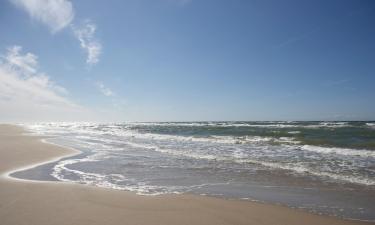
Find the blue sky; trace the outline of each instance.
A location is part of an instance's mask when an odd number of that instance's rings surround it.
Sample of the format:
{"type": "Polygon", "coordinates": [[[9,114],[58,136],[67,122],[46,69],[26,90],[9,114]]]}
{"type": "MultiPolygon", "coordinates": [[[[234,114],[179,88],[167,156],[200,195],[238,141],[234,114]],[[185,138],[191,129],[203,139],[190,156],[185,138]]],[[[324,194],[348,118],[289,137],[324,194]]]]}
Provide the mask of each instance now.
{"type": "Polygon", "coordinates": [[[0,121],[11,122],[88,120],[93,121],[179,121],[202,120],[375,120],[375,3],[371,1],[333,1],[265,1],[173,0],[115,0],[111,1],[25,0],[7,0],[0,3],[0,121]]]}

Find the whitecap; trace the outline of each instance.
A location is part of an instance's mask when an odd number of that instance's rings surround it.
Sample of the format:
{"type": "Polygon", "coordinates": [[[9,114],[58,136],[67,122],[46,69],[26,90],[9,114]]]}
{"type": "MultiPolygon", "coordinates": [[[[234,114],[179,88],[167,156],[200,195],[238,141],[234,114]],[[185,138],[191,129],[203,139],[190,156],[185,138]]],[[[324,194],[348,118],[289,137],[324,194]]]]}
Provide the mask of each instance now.
{"type": "Polygon", "coordinates": [[[339,148],[337,147],[325,147],[309,145],[302,145],[304,146],[300,146],[300,148],[301,150],[313,152],[327,154],[336,154],[348,156],[352,156],[369,157],[375,157],[375,151],[362,149],[339,148]]]}

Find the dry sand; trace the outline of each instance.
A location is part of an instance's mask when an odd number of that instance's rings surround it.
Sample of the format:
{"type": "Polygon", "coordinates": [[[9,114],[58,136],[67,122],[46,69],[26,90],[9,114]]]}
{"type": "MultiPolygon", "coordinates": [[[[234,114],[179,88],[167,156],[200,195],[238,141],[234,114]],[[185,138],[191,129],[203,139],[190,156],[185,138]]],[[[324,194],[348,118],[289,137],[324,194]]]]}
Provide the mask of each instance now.
{"type": "Polygon", "coordinates": [[[371,224],[363,222],[342,220],[332,217],[315,215],[286,207],[245,201],[232,200],[190,195],[167,195],[154,197],[146,196],[139,196],[129,192],[92,187],[82,185],[57,182],[35,182],[12,179],[4,175],[11,170],[74,153],[72,150],[41,142],[39,137],[21,135],[24,131],[22,128],[10,125],[0,125],[0,177],[0,225],[53,225],[58,224],[91,225],[98,224],[102,225],[119,224],[147,224],[151,225],[160,224],[164,225],[195,224],[218,225],[222,224],[287,225],[294,225],[309,224],[314,225],[325,224],[329,225],[342,224],[371,224]]]}

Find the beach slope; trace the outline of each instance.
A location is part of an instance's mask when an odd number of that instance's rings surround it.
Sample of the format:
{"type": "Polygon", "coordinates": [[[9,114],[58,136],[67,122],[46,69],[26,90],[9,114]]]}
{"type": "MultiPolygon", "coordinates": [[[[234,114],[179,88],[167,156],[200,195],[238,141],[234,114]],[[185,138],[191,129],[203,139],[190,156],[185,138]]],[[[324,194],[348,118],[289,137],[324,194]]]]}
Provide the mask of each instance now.
{"type": "Polygon", "coordinates": [[[5,175],[10,171],[73,153],[75,151],[42,142],[39,137],[22,135],[25,131],[20,127],[9,125],[0,125],[0,175],[0,225],[41,225],[76,224],[85,225],[104,224],[108,225],[115,224],[161,224],[165,225],[172,224],[200,224],[211,225],[229,224],[280,225],[294,225],[307,224],[316,225],[325,224],[330,225],[341,224],[345,225],[358,224],[370,224],[365,222],[341,220],[333,217],[315,215],[285,207],[246,201],[228,200],[208,197],[189,195],[168,195],[152,197],[148,196],[139,196],[130,192],[99,188],[82,185],[57,182],[34,182],[12,179],[5,175]]]}

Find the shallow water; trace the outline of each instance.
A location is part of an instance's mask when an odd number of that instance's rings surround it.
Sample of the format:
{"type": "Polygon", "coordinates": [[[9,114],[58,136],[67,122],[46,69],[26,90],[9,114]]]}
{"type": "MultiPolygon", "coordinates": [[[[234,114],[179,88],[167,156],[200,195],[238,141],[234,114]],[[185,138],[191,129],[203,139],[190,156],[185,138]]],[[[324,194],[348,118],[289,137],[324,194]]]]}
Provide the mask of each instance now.
{"type": "Polygon", "coordinates": [[[105,124],[85,123],[59,123],[25,124],[26,128],[37,134],[54,136],[48,141],[81,150],[82,154],[29,170],[16,173],[16,177],[40,180],[55,180],[87,184],[117,189],[134,191],[139,194],[153,195],[169,193],[192,193],[263,201],[283,204],[316,212],[354,219],[375,220],[375,122],[318,122],[242,122],[142,123],[105,124]]]}

